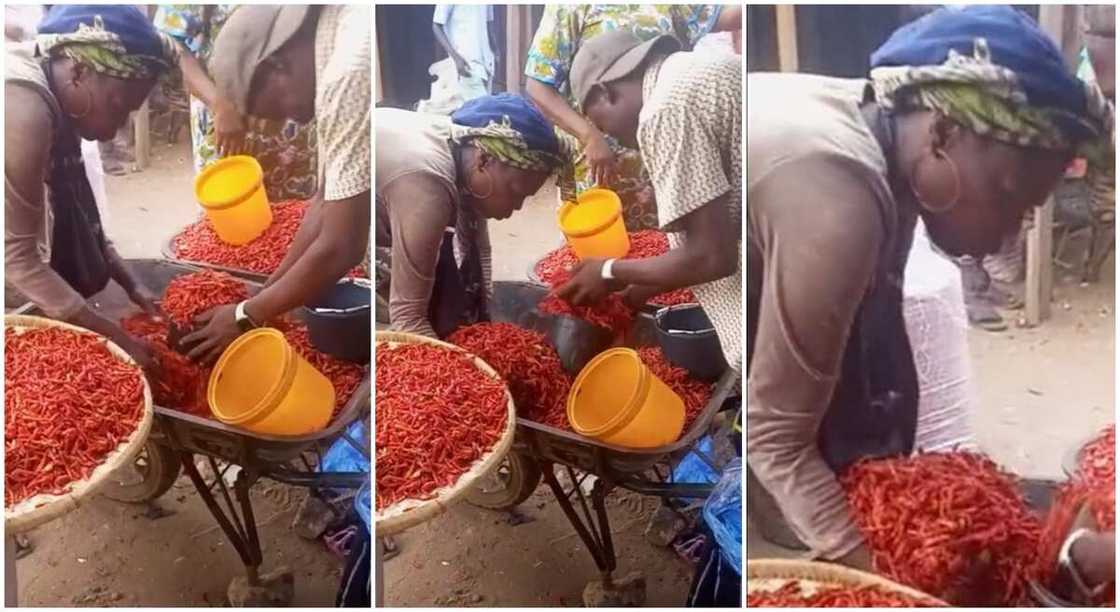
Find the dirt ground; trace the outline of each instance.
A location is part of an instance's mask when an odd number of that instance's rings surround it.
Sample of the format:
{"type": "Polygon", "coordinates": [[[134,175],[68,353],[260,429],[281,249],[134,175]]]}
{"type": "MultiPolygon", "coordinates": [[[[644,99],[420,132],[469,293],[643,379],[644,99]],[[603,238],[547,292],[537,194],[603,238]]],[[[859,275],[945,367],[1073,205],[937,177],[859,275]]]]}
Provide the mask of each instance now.
{"type": "MultiPolygon", "coordinates": [[[[157,503],[171,515],[152,519],[160,513],[98,497],[87,505],[28,534],[35,550],[17,563],[20,605],[40,606],[102,605],[119,606],[223,606],[226,601],[226,590],[232,578],[244,574],[239,558],[185,476],[157,503]]],[[[187,146],[172,148],[160,144],[153,146],[153,166],[140,173],[108,178],[110,210],[106,228],[123,257],[159,257],[161,244],[199,213],[191,193],[192,170],[187,146]]],[[[344,562],[328,551],[322,543],[302,540],[289,528],[304,491],[265,481],[254,487],[255,509],[265,560],[261,572],[270,572],[283,565],[295,571],[295,606],[332,606],[344,562]]]]}
{"type": "MultiPolygon", "coordinates": [[[[1029,479],[1063,480],[1062,457],[1115,419],[1115,263],[1112,258],[1102,269],[1100,284],[1083,284],[1056,267],[1052,317],[1037,328],[1025,329],[1014,324],[1022,312],[1004,313],[1012,324],[1007,331],[995,333],[972,329],[968,333],[977,401],[971,421],[979,447],[1012,472],[1029,479]]],[[[748,558],[790,557],[795,553],[768,544],[747,524],[748,558]]],[[[1070,260],[1081,245],[1071,244],[1065,258],[1070,260]]]]}

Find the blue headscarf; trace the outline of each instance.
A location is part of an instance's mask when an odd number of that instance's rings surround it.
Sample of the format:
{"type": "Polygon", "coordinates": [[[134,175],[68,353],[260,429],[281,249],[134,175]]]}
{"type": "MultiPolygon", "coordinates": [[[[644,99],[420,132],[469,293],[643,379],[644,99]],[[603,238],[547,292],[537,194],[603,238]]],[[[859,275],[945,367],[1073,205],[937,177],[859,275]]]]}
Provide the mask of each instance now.
{"type": "Polygon", "coordinates": [[[527,170],[552,171],[564,163],[565,156],[562,150],[565,146],[552,125],[537,108],[522,96],[505,93],[470,99],[451,115],[451,120],[459,129],[454,130],[453,139],[460,142],[471,139],[473,143],[505,163],[527,170]]]}
{"type": "Polygon", "coordinates": [[[133,5],[54,5],[40,24],[36,40],[40,53],[68,57],[108,76],[127,79],[145,79],[162,74],[177,59],[177,52],[172,41],[158,32],[148,17],[133,5]]]}
{"type": "Polygon", "coordinates": [[[898,29],[871,57],[871,79],[879,99],[886,107],[905,106],[938,110],[979,133],[1016,145],[1056,149],[1069,149],[1110,129],[1110,109],[1098,90],[1079,80],[1067,66],[1059,49],[1031,18],[1009,6],[971,6],[942,8],[898,29]]]}

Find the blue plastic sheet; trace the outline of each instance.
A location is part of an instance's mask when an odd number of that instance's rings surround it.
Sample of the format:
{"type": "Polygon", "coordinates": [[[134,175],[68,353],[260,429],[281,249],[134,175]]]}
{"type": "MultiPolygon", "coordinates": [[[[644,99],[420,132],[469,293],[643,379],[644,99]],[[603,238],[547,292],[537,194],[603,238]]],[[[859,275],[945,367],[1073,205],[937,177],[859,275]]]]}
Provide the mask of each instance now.
{"type": "Polygon", "coordinates": [[[709,434],[699,441],[693,451],[689,452],[677,465],[673,471],[673,482],[704,484],[717,482],[719,475],[716,469],[709,465],[707,461],[696,452],[701,452],[711,460],[713,439],[709,434]]]}
{"type": "MultiPolygon", "coordinates": [[[[330,448],[324,456],[319,468],[323,472],[355,472],[370,473],[370,460],[365,456],[346,439],[340,437],[330,448]]],[[[356,496],[355,503],[355,509],[366,525],[367,530],[371,529],[371,487],[368,479],[356,496]]],[[[360,444],[366,439],[364,424],[360,420],[349,426],[346,432],[351,439],[360,444]]]]}
{"type": "Polygon", "coordinates": [[[721,476],[712,493],[705,503],[702,513],[704,519],[711,530],[725,560],[734,567],[737,573],[742,576],[742,481],[743,471],[741,459],[736,457],[723,468],[721,476]]]}

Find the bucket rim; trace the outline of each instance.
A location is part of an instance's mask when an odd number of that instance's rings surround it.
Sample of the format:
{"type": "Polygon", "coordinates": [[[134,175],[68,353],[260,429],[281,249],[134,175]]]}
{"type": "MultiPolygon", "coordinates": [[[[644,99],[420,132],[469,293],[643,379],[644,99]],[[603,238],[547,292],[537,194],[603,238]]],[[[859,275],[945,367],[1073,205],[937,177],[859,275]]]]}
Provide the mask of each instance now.
{"type": "Polygon", "coordinates": [[[621,200],[617,194],[611,190],[599,188],[594,188],[581,193],[579,198],[595,192],[604,192],[611,195],[611,204],[614,209],[611,215],[606,219],[595,226],[586,230],[577,231],[566,229],[564,220],[568,213],[582,204],[578,202],[567,201],[563,203],[558,212],[558,223],[563,234],[568,237],[575,238],[583,238],[600,233],[618,220],[622,213],[621,200]]]}
{"type": "Polygon", "coordinates": [[[243,426],[259,419],[268,407],[276,404],[278,398],[290,388],[295,376],[294,350],[281,331],[273,328],[258,328],[239,336],[226,349],[212,369],[207,390],[207,397],[210,408],[215,417],[226,424],[243,426]],[[280,373],[272,388],[252,407],[236,417],[230,417],[222,414],[215,397],[220,373],[238,351],[251,342],[263,337],[278,340],[281,347],[281,356],[282,364],[280,373]]]}
{"type": "Polygon", "coordinates": [[[195,195],[196,199],[203,208],[209,210],[222,210],[234,207],[249,198],[263,186],[263,168],[255,157],[247,155],[236,155],[219,160],[204,168],[195,179],[194,184],[195,195]],[[211,202],[205,201],[201,196],[202,186],[216,174],[230,167],[247,164],[255,170],[256,179],[241,192],[231,197],[211,202]]]}
{"type": "Polygon", "coordinates": [[[613,434],[631,421],[641,408],[642,404],[641,398],[648,393],[651,382],[649,368],[643,363],[635,350],[624,347],[615,347],[602,352],[590,360],[578,374],[570,390],[567,403],[567,415],[573,430],[582,435],[594,438],[599,438],[613,434]],[[601,363],[618,356],[628,357],[638,370],[638,380],[625,405],[617,413],[601,426],[596,428],[581,428],[574,416],[578,392],[591,374],[601,363]]]}

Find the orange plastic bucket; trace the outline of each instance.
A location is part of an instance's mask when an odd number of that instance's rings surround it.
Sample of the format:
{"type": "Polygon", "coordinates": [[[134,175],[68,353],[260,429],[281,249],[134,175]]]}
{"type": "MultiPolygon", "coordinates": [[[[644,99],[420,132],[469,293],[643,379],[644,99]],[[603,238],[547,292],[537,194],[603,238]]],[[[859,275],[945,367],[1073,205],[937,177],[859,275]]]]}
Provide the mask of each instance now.
{"type": "Polygon", "coordinates": [[[672,443],[681,436],[685,418],[684,402],[675,392],[653,374],[634,350],[626,348],[613,348],[599,354],[586,365],[577,377],[568,396],[567,411],[570,424],[577,433],[615,445],[633,448],[653,448],[672,443]]]}
{"type": "Polygon", "coordinates": [[[330,380],[303,359],[278,329],[260,328],[242,335],[225,350],[212,371],[208,386],[208,400],[213,413],[220,421],[258,433],[277,435],[305,435],[324,429],[329,422],[335,403],[335,392],[330,380]]]}
{"type": "Polygon", "coordinates": [[[630,247],[629,239],[622,215],[621,199],[612,191],[604,189],[591,189],[580,194],[576,203],[566,202],[562,205],[558,213],[559,225],[573,251],[581,260],[592,257],[601,258],[620,258],[626,255],[630,247]]]}
{"type": "Polygon", "coordinates": [[[208,166],[195,178],[195,195],[221,240],[235,246],[246,244],[261,235],[272,223],[272,213],[263,182],[263,171],[257,160],[250,156],[232,156],[218,161],[208,166]]]}

